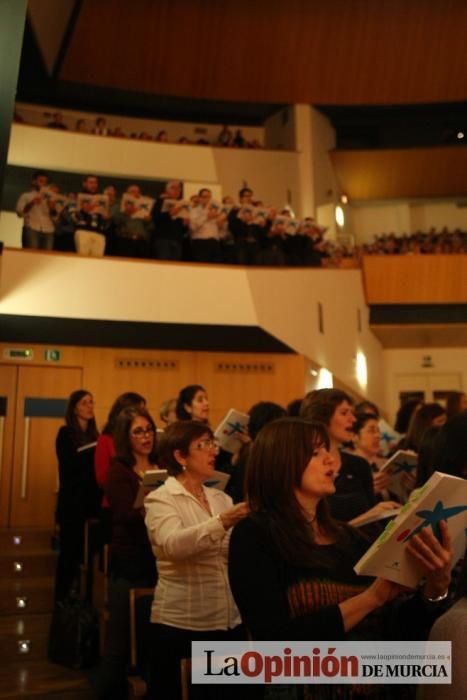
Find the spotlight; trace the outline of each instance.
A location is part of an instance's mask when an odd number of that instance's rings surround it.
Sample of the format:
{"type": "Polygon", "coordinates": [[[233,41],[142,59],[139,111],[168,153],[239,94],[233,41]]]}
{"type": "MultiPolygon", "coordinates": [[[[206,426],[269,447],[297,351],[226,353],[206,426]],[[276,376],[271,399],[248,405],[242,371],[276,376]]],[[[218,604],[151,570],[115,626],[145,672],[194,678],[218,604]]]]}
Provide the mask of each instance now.
{"type": "Polygon", "coordinates": [[[458,140],[462,140],[464,137],[464,132],[460,131],[458,132],[457,133],[457,138],[458,140]]]}
{"type": "Polygon", "coordinates": [[[13,544],[16,546],[20,545],[22,542],[22,537],[18,535],[17,536],[13,536],[13,544]]]}
{"type": "Polygon", "coordinates": [[[23,571],[23,563],[21,562],[15,561],[13,564],[13,568],[14,572],[19,573],[23,571]]]}
{"type": "Polygon", "coordinates": [[[25,596],[18,596],[20,597],[16,597],[16,607],[22,609],[26,607],[27,605],[27,597],[25,596]]]}

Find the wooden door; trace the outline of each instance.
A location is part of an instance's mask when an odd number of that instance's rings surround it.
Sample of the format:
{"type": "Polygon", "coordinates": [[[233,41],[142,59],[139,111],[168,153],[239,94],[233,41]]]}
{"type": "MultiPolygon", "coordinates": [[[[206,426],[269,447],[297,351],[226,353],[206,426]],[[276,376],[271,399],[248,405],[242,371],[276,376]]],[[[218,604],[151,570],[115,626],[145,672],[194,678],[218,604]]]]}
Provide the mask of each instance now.
{"type": "Polygon", "coordinates": [[[59,428],[64,422],[64,416],[67,399],[72,391],[81,388],[82,370],[78,368],[38,367],[18,367],[12,487],[11,492],[10,523],[11,527],[33,527],[44,528],[53,527],[58,481],[58,470],[55,449],[55,439],[59,428]]]}
{"type": "Polygon", "coordinates": [[[18,370],[17,366],[0,365],[0,527],[5,527],[9,524],[10,506],[11,480],[13,469],[13,455],[16,397],[18,370]]]}

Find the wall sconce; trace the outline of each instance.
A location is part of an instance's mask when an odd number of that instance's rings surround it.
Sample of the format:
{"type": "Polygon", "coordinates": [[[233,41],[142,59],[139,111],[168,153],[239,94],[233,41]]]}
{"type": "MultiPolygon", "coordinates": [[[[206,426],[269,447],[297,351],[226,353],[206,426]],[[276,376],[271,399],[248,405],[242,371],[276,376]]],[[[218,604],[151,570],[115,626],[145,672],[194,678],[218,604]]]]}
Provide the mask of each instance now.
{"type": "Polygon", "coordinates": [[[324,368],[320,368],[316,386],[317,389],[333,388],[333,376],[331,372],[324,368]]]}
{"type": "Polygon", "coordinates": [[[345,223],[345,217],[343,208],[339,205],[337,205],[335,209],[335,218],[337,225],[341,228],[343,228],[345,223]]]}
{"type": "Polygon", "coordinates": [[[366,388],[368,379],[367,365],[366,356],[360,350],[356,356],[356,374],[357,380],[359,384],[362,388],[366,388]]]}

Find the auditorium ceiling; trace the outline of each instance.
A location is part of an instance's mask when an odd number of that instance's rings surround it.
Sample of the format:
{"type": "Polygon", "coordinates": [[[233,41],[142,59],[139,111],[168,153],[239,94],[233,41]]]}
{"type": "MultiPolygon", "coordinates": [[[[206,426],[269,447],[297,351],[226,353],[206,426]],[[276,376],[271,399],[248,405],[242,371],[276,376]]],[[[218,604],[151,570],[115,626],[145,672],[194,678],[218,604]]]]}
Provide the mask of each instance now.
{"type": "Polygon", "coordinates": [[[18,89],[18,100],[100,112],[189,121],[207,121],[242,124],[260,124],[288,103],[308,103],[324,111],[336,128],[337,150],[332,157],[343,189],[355,199],[460,195],[467,190],[467,182],[455,175],[453,182],[445,182],[444,169],[466,170],[463,143],[467,140],[467,2],[460,0],[213,0],[30,0],[18,89]],[[445,147],[444,159],[426,164],[423,153],[411,155],[418,160],[412,175],[397,167],[397,150],[445,147]],[[444,184],[429,181],[417,188],[417,172],[439,172],[444,184]],[[361,159],[366,150],[379,152],[380,160],[362,173],[361,159]],[[462,154],[449,163],[453,152],[460,149],[462,154]],[[389,173],[391,187],[384,185],[385,173],[389,173]],[[458,133],[466,133],[464,141],[458,139],[458,133]],[[382,180],[381,188],[371,185],[382,180]]]}

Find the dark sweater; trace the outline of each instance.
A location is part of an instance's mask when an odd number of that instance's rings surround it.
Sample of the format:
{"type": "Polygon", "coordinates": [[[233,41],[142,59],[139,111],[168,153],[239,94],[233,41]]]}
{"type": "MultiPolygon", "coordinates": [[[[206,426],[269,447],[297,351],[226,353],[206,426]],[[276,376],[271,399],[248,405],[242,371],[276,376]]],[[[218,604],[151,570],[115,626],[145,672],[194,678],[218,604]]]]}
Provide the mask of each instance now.
{"type": "Polygon", "coordinates": [[[364,459],[346,452],[341,452],[341,467],[339,475],[335,481],[336,493],[327,499],[333,517],[338,520],[348,522],[373,507],[377,502],[373,487],[372,471],[368,462],[364,459]]]}
{"type": "Polygon", "coordinates": [[[271,533],[266,516],[250,516],[236,526],[231,535],[229,555],[229,576],[232,592],[244,622],[255,640],[344,640],[349,638],[363,640],[380,639],[426,639],[431,626],[444,607],[426,604],[418,593],[409,593],[384,606],[368,616],[348,633],[345,632],[339,603],[363,591],[373,579],[356,575],[353,568],[368,547],[368,542],[355,530],[350,530],[345,546],[322,545],[330,563],[329,567],[288,564],[281,555],[271,533]]]}
{"type": "Polygon", "coordinates": [[[67,426],[62,426],[59,430],[56,440],[56,452],[59,470],[59,490],[57,504],[56,518],[58,523],[83,521],[90,517],[96,516],[98,512],[102,494],[96,483],[94,468],[94,461],[95,445],[86,449],[79,449],[73,438],[72,430],[67,426]]]}
{"type": "Polygon", "coordinates": [[[357,576],[353,571],[353,565],[364,552],[368,545],[361,537],[352,534],[351,545],[345,549],[332,545],[325,545],[330,560],[335,564],[329,569],[288,565],[281,556],[272,536],[265,519],[249,517],[238,524],[232,532],[229,555],[229,575],[232,592],[245,624],[254,638],[264,640],[302,640],[319,639],[341,640],[346,638],[343,622],[338,603],[345,599],[362,591],[368,584],[368,580],[357,576]]]}
{"type": "Polygon", "coordinates": [[[155,581],[155,560],[150,546],[144,521],[143,509],[134,508],[135,499],[138,493],[141,481],[133,469],[120,462],[115,460],[111,465],[107,478],[105,488],[105,494],[108,500],[112,515],[112,536],[110,548],[110,571],[114,574],[130,580],[147,580],[147,585],[153,585],[155,581]]]}

